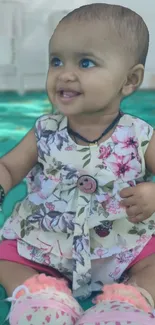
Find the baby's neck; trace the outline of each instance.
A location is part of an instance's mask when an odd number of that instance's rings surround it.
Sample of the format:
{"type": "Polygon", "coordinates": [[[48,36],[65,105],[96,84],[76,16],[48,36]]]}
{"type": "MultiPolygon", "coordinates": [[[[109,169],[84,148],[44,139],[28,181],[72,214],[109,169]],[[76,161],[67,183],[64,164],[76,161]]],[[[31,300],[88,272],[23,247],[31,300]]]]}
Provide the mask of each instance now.
{"type": "MultiPolygon", "coordinates": [[[[90,116],[83,116],[85,115],[79,116],[70,116],[68,119],[69,125],[72,130],[79,133],[81,135],[87,139],[88,139],[91,141],[98,138],[104,131],[114,120],[117,117],[118,113],[118,112],[119,111],[108,114],[108,113],[104,115],[100,116],[94,116],[96,115],[90,116]]],[[[113,132],[113,130],[110,131],[113,132]]]]}

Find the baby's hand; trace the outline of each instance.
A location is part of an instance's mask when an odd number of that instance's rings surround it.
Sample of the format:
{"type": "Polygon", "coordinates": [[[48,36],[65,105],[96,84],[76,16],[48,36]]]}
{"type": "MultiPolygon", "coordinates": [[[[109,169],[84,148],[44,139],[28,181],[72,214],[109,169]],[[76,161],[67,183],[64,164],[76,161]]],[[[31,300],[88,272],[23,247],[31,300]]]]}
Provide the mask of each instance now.
{"type": "Polygon", "coordinates": [[[143,183],[139,184],[134,187],[131,187],[123,189],[120,193],[120,195],[123,200],[121,201],[121,205],[126,208],[126,211],[130,221],[134,223],[142,222],[144,220],[148,219],[155,211],[155,183],[147,182],[148,183],[143,183]]]}

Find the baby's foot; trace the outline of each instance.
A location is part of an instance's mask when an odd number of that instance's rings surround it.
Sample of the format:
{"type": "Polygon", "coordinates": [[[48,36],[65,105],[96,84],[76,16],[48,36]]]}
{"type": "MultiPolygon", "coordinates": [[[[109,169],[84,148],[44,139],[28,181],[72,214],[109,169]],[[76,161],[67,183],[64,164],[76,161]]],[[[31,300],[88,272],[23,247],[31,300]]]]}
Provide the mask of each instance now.
{"type": "Polygon", "coordinates": [[[9,317],[10,325],[48,325],[46,324],[55,325],[74,325],[81,315],[82,315],[83,311],[77,301],[73,298],[70,290],[67,285],[66,281],[41,274],[42,275],[37,275],[29,279],[25,282],[23,286],[18,287],[14,292],[15,300],[12,304],[11,312],[9,317]]]}
{"type": "Polygon", "coordinates": [[[142,310],[141,310],[126,302],[114,301],[102,301],[95,306],[86,311],[79,319],[76,324],[77,325],[155,325],[155,320],[154,316],[150,313],[147,313],[142,310]]]}

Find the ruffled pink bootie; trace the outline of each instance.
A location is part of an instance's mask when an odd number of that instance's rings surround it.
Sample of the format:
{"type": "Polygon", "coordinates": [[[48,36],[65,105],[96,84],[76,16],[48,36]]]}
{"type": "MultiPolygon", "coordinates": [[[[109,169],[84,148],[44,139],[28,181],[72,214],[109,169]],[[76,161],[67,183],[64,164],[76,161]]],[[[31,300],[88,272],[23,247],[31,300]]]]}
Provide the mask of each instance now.
{"type": "Polygon", "coordinates": [[[77,322],[76,325],[155,325],[155,319],[152,312],[153,312],[154,304],[152,298],[147,291],[136,287],[122,284],[116,284],[104,286],[104,292],[95,299],[96,305],[85,312],[77,322]]]}
{"type": "Polygon", "coordinates": [[[42,274],[41,275],[37,275],[29,279],[21,286],[17,288],[14,292],[12,301],[13,299],[11,310],[9,317],[10,325],[70,325],[74,325],[81,315],[82,315],[83,311],[77,301],[72,297],[71,290],[69,289],[65,280],[53,278],[42,274]]]}

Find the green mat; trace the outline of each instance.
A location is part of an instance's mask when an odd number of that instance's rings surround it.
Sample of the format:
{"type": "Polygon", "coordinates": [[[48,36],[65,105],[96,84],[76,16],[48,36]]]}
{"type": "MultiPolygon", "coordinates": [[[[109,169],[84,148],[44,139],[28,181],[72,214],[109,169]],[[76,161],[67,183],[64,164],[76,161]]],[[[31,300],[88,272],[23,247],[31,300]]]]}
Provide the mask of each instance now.
{"type": "MultiPolygon", "coordinates": [[[[46,93],[30,93],[25,95],[21,97],[14,93],[0,93],[0,156],[4,155],[7,152],[13,148],[23,137],[34,124],[36,119],[41,115],[51,112],[52,108],[48,100],[46,93]]],[[[133,115],[140,117],[155,127],[155,91],[139,91],[132,96],[122,102],[122,110],[133,115]]],[[[11,213],[16,202],[21,200],[25,197],[26,193],[26,185],[23,181],[22,183],[12,190],[7,196],[5,200],[3,208],[4,210],[4,219],[6,219],[11,213]]],[[[8,313],[9,309],[9,304],[0,301],[0,325],[4,325],[4,321],[8,313]]],[[[91,306],[91,299],[90,299],[81,304],[85,310],[91,306]]],[[[6,297],[4,289],[0,286],[0,300],[6,297]]],[[[0,227],[4,221],[1,217],[0,223],[0,227]]],[[[5,321],[5,325],[7,324],[5,321]]]]}

